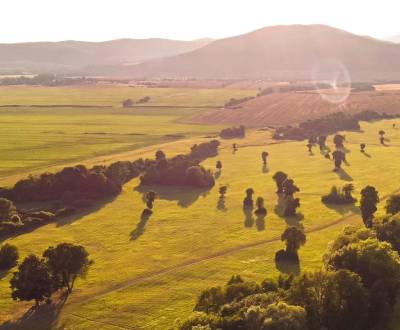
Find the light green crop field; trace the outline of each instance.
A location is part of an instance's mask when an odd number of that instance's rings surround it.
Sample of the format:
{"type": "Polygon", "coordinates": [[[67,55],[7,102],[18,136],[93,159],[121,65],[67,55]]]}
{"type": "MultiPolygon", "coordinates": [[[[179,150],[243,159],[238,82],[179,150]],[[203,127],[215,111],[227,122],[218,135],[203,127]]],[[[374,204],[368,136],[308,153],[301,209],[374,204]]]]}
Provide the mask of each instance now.
{"type": "MultiPolygon", "coordinates": [[[[362,123],[363,133],[345,133],[349,150],[343,176],[332,172],[333,163],[322,156],[316,148],[314,155],[310,156],[304,142],[285,142],[269,145],[265,132],[251,132],[247,138],[238,141],[240,148],[234,155],[230,147],[232,140],[224,141],[217,157],[206,160],[203,165],[213,170],[216,160],[221,160],[223,165],[222,173],[214,187],[207,191],[179,188],[152,187],[158,194],[153,214],[146,223],[139,223],[144,205],[137,178],[125,185],[122,193],[113,200],[90,213],[69,221],[46,225],[32,232],[7,240],[19,248],[22,258],[31,253],[39,254],[50,245],[66,241],[84,245],[95,262],[85,280],[79,280],[75,290],[62,307],[54,305],[44,306],[36,313],[25,315],[31,304],[12,302],[8,285],[12,273],[4,274],[0,282],[0,318],[5,329],[9,326],[19,329],[51,329],[55,328],[78,329],[172,329],[177,319],[187,317],[191,312],[198,294],[207,287],[225,284],[232,274],[240,274],[246,279],[260,281],[269,275],[278,273],[274,260],[275,253],[284,246],[279,237],[288,224],[302,226],[307,233],[307,243],[300,251],[300,271],[314,270],[322,267],[322,257],[328,243],[348,224],[362,225],[357,208],[334,208],[325,206],[319,199],[335,184],[340,186],[350,182],[354,183],[356,198],[364,185],[371,184],[377,188],[382,199],[378,213],[383,213],[384,198],[400,188],[397,175],[400,165],[397,155],[400,150],[400,130],[391,128],[393,121],[381,121],[373,123],[362,123]],[[301,190],[297,195],[301,198],[300,218],[284,219],[276,211],[277,201],[276,188],[272,176],[278,169],[287,172],[301,190]],[[264,196],[268,213],[264,226],[256,221],[246,221],[242,209],[245,188],[255,189],[255,197],[264,196]],[[224,211],[217,209],[219,185],[228,185],[224,211]],[[389,139],[388,146],[378,145],[378,132],[382,128],[389,139]],[[260,153],[264,150],[270,153],[268,169],[262,169],[260,153]],[[359,152],[360,142],[367,143],[366,154],[359,152]]],[[[193,141],[189,139],[186,144],[180,143],[179,150],[166,146],[162,149],[167,153],[187,152],[193,141]]],[[[328,141],[332,147],[332,136],[328,141]]]]}
{"type": "Polygon", "coordinates": [[[211,89],[198,90],[190,89],[173,89],[137,88],[95,85],[79,87],[0,87],[0,106],[9,105],[18,105],[22,107],[0,107],[0,179],[15,173],[27,173],[38,168],[44,170],[49,166],[71,162],[78,162],[98,156],[118,153],[174,140],[218,132],[222,127],[185,124],[181,121],[205,109],[200,107],[215,107],[223,105],[229,98],[253,95],[254,91],[211,89]],[[150,96],[150,102],[135,108],[123,109],[120,104],[123,99],[130,98],[136,100],[145,96],[150,96]],[[110,106],[112,108],[83,108],[78,105],[110,106]],[[75,107],[55,107],[61,105],[75,105],[75,107]],[[42,106],[44,107],[29,107],[30,105],[42,106]]]}

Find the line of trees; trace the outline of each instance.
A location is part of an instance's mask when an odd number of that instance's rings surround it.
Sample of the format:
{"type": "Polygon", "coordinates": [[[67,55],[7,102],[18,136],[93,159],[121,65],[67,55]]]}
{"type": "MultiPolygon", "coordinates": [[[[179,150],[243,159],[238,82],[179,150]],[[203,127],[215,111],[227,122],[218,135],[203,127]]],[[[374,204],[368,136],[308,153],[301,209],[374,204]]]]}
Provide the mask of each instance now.
{"type": "MultiPolygon", "coordinates": [[[[29,255],[19,264],[10,281],[11,295],[14,300],[27,301],[35,301],[36,306],[45,301],[50,303],[52,294],[58,291],[64,291],[68,294],[72,293],[77,278],[84,278],[93,262],[89,258],[89,254],[83,246],[67,243],[62,243],[54,247],[49,247],[43,252],[42,257],[33,254],[29,255]]],[[[8,244],[4,244],[0,249],[0,269],[7,270],[17,265],[18,257],[18,250],[15,246],[8,244]]]]}

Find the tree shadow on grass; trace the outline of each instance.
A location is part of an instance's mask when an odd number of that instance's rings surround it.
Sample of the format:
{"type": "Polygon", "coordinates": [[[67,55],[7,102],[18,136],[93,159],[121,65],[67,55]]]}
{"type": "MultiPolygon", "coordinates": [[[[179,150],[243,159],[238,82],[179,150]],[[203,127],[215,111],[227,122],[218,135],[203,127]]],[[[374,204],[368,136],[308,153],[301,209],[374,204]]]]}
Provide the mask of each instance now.
{"type": "Polygon", "coordinates": [[[145,201],[145,196],[148,191],[154,191],[156,194],[158,199],[170,201],[177,201],[179,207],[186,208],[193,204],[200,196],[205,197],[209,192],[211,188],[180,187],[171,186],[145,185],[139,185],[134,190],[142,194],[143,201],[145,201]]]}
{"type": "Polygon", "coordinates": [[[360,211],[359,207],[355,206],[355,204],[337,204],[327,203],[323,203],[326,207],[337,212],[338,213],[344,216],[345,215],[349,213],[353,213],[358,214],[360,213],[360,211]]]}
{"type": "Polygon", "coordinates": [[[220,196],[217,203],[217,210],[225,212],[227,211],[225,200],[225,197],[224,196],[220,196]]]}
{"type": "Polygon", "coordinates": [[[95,202],[90,206],[85,208],[77,208],[75,212],[70,215],[64,216],[59,219],[56,223],[57,228],[58,227],[70,224],[90,214],[98,211],[115,200],[117,196],[115,196],[95,202]]]}
{"type": "Polygon", "coordinates": [[[373,157],[369,154],[365,152],[361,153],[366,157],[370,158],[373,157]]]}
{"type": "Polygon", "coordinates": [[[62,294],[58,300],[49,304],[43,304],[37,307],[33,306],[23,315],[19,318],[15,320],[7,321],[0,325],[0,330],[47,330],[62,329],[66,328],[62,325],[58,325],[57,322],[61,311],[66,301],[68,296],[66,294],[62,294]]]}
{"type": "Polygon", "coordinates": [[[262,173],[268,173],[269,171],[269,169],[267,165],[265,163],[262,167],[262,173]]]}
{"type": "Polygon", "coordinates": [[[300,273],[300,263],[299,258],[297,254],[296,255],[287,253],[285,250],[281,249],[275,254],[275,264],[277,269],[281,272],[287,274],[299,275],[300,273]]]}
{"type": "Polygon", "coordinates": [[[265,216],[257,216],[256,220],[255,224],[256,222],[256,227],[258,231],[264,231],[265,229],[265,216]]]}
{"type": "Polygon", "coordinates": [[[220,178],[221,174],[221,170],[217,170],[214,174],[214,177],[216,180],[220,178]]]}
{"type": "Polygon", "coordinates": [[[253,215],[253,209],[248,207],[243,207],[243,212],[245,216],[244,219],[244,227],[249,228],[253,227],[255,221],[253,215]]]}
{"type": "Polygon", "coordinates": [[[334,172],[339,176],[339,177],[341,180],[348,181],[353,181],[353,178],[343,169],[341,168],[334,172]]]}
{"type": "Polygon", "coordinates": [[[151,213],[148,213],[144,210],[142,214],[141,215],[140,220],[136,227],[130,234],[131,240],[136,240],[141,236],[144,234],[145,228],[147,222],[151,216],[151,213]]]}

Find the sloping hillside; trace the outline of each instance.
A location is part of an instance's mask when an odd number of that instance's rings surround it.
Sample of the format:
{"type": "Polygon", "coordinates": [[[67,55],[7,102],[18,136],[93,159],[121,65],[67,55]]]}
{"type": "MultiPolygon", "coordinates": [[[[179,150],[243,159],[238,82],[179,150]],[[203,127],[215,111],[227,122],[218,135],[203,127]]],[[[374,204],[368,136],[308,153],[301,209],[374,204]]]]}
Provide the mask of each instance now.
{"type": "Polygon", "coordinates": [[[150,61],[133,67],[129,70],[129,74],[139,76],[216,78],[262,78],[266,77],[278,79],[310,79],[314,71],[318,70],[318,78],[329,77],[343,67],[349,72],[353,80],[384,79],[394,79],[400,76],[400,45],[365,37],[354,35],[344,31],[321,25],[294,25],[269,27],[239,36],[217,40],[210,44],[194,51],[176,56],[150,61]],[[339,66],[331,65],[325,65],[325,62],[332,63],[338,63],[339,66]]]}
{"type": "Polygon", "coordinates": [[[194,50],[207,44],[212,41],[209,39],[203,39],[192,41],[179,41],[163,39],[121,39],[103,42],[64,41],[60,42],[43,42],[8,44],[0,44],[0,72],[24,71],[33,72],[62,72],[60,73],[79,71],[89,66],[94,67],[101,66],[135,64],[144,61],[160,57],[170,56],[194,50]]]}
{"type": "Polygon", "coordinates": [[[371,110],[385,112],[389,114],[395,113],[400,114],[400,92],[366,92],[352,93],[346,101],[340,104],[331,103],[322,98],[318,92],[292,92],[290,93],[274,93],[251,100],[234,109],[230,108],[217,109],[202,113],[194,117],[191,121],[195,123],[220,124],[241,124],[251,127],[261,127],[271,125],[275,126],[298,123],[305,120],[323,116],[330,113],[341,111],[345,112],[356,113],[365,110],[371,110]]]}

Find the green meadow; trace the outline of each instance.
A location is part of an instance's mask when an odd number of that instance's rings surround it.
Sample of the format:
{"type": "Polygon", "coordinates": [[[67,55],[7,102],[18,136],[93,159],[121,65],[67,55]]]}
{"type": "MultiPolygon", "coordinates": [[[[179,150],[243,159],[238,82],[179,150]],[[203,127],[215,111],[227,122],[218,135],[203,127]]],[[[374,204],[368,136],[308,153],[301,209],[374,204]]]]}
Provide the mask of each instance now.
{"type": "Polygon", "coordinates": [[[29,173],[34,170],[44,170],[48,167],[60,164],[79,162],[98,156],[109,155],[184,138],[209,134],[214,134],[221,129],[217,126],[192,125],[181,123],[184,119],[188,118],[207,107],[211,108],[221,106],[230,98],[254,95],[254,91],[204,89],[200,90],[190,89],[137,88],[114,86],[97,86],[65,87],[0,87],[0,180],[12,174],[29,173]],[[150,96],[150,102],[127,110],[121,107],[122,100],[129,98],[135,101],[145,96],[150,96]],[[18,107],[6,107],[10,105],[18,105],[18,107]],[[106,105],[110,108],[101,108],[106,105]],[[94,106],[89,108],[81,106],[94,106]]]}
{"type": "MultiPolygon", "coordinates": [[[[289,224],[303,227],[307,235],[307,243],[300,251],[300,271],[316,270],[322,266],[322,257],[329,242],[348,224],[362,225],[357,207],[328,207],[321,202],[321,196],[329,192],[332,185],[354,184],[356,198],[364,186],[370,184],[376,187],[382,199],[378,213],[383,213],[384,198],[400,188],[395,176],[400,166],[396,156],[400,149],[400,130],[392,128],[392,120],[362,123],[363,133],[345,132],[348,164],[341,175],[332,172],[333,163],[322,156],[315,147],[313,156],[308,154],[305,142],[272,143],[265,131],[252,131],[244,140],[223,140],[218,156],[206,160],[202,165],[214,170],[216,160],[222,161],[223,167],[214,187],[209,190],[178,188],[150,187],[158,193],[153,214],[147,222],[140,221],[140,215],[144,207],[143,196],[147,188],[140,187],[138,178],[125,185],[120,195],[95,209],[90,213],[45,226],[6,241],[18,246],[22,258],[31,253],[41,254],[46,247],[63,242],[70,242],[84,245],[95,262],[85,280],[78,281],[75,291],[62,306],[45,306],[31,317],[26,314],[31,304],[17,303],[10,298],[9,281],[11,273],[3,274],[0,283],[0,318],[4,327],[13,326],[19,329],[45,329],[56,328],[79,329],[171,329],[179,317],[183,319],[191,313],[198,294],[207,287],[225,284],[232,274],[240,274],[247,279],[260,281],[269,275],[278,273],[274,258],[277,251],[284,247],[279,236],[289,224]],[[301,201],[300,216],[286,219],[280,215],[273,174],[279,170],[288,173],[301,190],[297,195],[301,201]],[[255,189],[255,197],[262,196],[265,200],[268,213],[264,224],[245,217],[241,205],[248,187],[255,189]],[[228,187],[224,208],[218,208],[218,189],[222,184],[228,187]],[[379,145],[378,132],[382,128],[389,139],[388,146],[379,145]],[[263,168],[260,153],[265,150],[269,152],[268,168],[263,168]],[[359,152],[359,143],[367,143],[366,154],[359,152]],[[239,151],[232,153],[232,142],[239,143],[239,151]]],[[[194,139],[183,139],[180,144],[164,143],[162,149],[168,154],[188,151],[194,139]]],[[[194,133],[188,126],[173,126],[166,122],[153,132],[194,133]]],[[[83,123],[82,116],[75,116],[73,128],[82,120],[82,130],[88,130],[88,125],[83,123]]],[[[127,120],[122,124],[124,132],[129,132],[129,115],[118,114],[127,120]]],[[[100,128],[93,126],[93,132],[112,126],[99,121],[100,128]]],[[[136,124],[135,129],[140,133],[146,125],[136,124]]],[[[145,151],[142,156],[153,157],[154,151],[145,151]]],[[[66,120],[73,120],[72,111],[65,114],[66,120]]],[[[153,116],[142,116],[149,119],[148,127],[152,127],[153,116]]],[[[213,128],[203,127],[202,135],[213,128]]],[[[40,123],[40,131],[48,130],[40,123]]],[[[332,148],[332,136],[327,141],[332,148]]],[[[60,149],[54,148],[54,158],[60,149]]],[[[116,128],[121,119],[115,119],[116,128]]]]}

